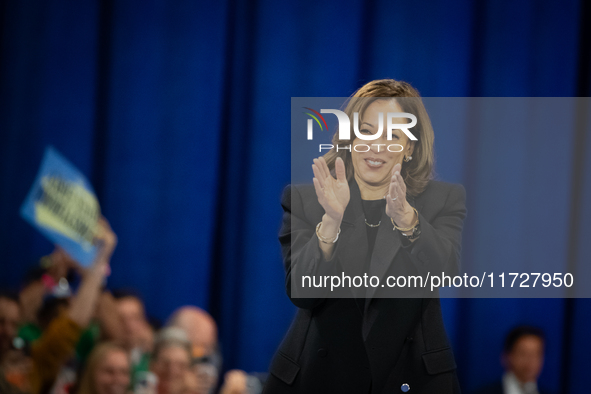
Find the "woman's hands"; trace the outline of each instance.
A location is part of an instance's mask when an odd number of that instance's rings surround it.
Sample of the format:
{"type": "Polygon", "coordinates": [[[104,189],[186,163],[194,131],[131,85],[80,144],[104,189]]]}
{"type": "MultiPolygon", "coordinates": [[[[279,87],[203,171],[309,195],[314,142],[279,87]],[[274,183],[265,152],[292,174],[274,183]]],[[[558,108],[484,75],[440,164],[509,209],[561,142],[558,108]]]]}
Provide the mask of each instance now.
{"type": "Polygon", "coordinates": [[[335,222],[340,222],[350,199],[349,185],[346,179],[346,175],[344,163],[341,158],[337,158],[335,164],[336,179],[331,175],[325,160],[323,157],[314,160],[314,164],[312,166],[314,174],[313,182],[319,202],[324,209],[327,216],[335,222]]]}
{"type": "MultiPolygon", "coordinates": [[[[331,175],[324,157],[314,159],[314,163],[312,166],[314,174],[313,182],[319,202],[325,211],[318,234],[327,239],[336,239],[344,213],[350,199],[350,195],[349,186],[346,177],[345,165],[341,158],[337,158],[335,164],[336,179],[331,175]]],[[[334,243],[326,243],[319,239],[319,245],[326,260],[330,259],[334,247],[334,243]]]]}
{"type": "Polygon", "coordinates": [[[398,163],[393,167],[391,180],[386,198],[387,201],[386,210],[387,215],[395,222],[397,226],[404,228],[410,227],[414,224],[416,220],[414,211],[406,199],[406,186],[402,177],[400,174],[401,164],[398,163]]]}

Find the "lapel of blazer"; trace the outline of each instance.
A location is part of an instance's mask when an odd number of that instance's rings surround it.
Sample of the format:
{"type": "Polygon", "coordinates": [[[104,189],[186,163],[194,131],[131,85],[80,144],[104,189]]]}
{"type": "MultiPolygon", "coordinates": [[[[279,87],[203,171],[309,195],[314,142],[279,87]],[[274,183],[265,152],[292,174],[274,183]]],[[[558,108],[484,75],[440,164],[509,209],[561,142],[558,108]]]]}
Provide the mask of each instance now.
{"type": "Polygon", "coordinates": [[[341,260],[342,267],[346,275],[350,276],[363,274],[363,269],[367,256],[368,245],[367,242],[367,235],[364,222],[364,216],[359,187],[354,179],[349,183],[350,191],[350,200],[344,213],[341,226],[343,246],[343,255],[348,257],[341,260]]]}

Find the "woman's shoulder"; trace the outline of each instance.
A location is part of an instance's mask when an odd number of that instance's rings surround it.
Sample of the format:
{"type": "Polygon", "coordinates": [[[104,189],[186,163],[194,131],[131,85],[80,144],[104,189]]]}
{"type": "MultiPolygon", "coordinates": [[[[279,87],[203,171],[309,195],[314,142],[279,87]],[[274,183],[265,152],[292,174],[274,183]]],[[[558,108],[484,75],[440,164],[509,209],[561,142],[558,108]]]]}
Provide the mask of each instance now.
{"type": "Polygon", "coordinates": [[[289,198],[294,195],[296,195],[304,200],[310,197],[316,197],[315,190],[313,184],[288,184],[284,189],[282,195],[282,200],[289,198]]]}
{"type": "Polygon", "coordinates": [[[438,180],[430,180],[427,185],[424,191],[415,198],[416,204],[433,213],[450,210],[465,210],[466,194],[464,186],[457,183],[451,183],[438,180]]]}
{"type": "Polygon", "coordinates": [[[414,200],[431,205],[431,203],[435,203],[435,205],[439,205],[443,203],[444,205],[458,203],[463,204],[465,203],[466,193],[464,186],[458,183],[452,183],[439,180],[430,180],[427,185],[424,191],[417,196],[414,200]]]}
{"type": "Polygon", "coordinates": [[[288,184],[284,189],[281,198],[282,204],[289,203],[291,206],[291,202],[305,204],[311,203],[315,203],[319,205],[317,199],[316,193],[313,184],[288,184]]]}
{"type": "Polygon", "coordinates": [[[321,217],[324,212],[318,201],[314,187],[312,184],[290,184],[285,187],[282,194],[281,201],[284,210],[300,215],[309,216],[316,218],[319,214],[321,217]]]}
{"type": "Polygon", "coordinates": [[[431,179],[428,183],[425,189],[419,196],[420,196],[426,193],[429,194],[448,194],[453,192],[458,193],[465,193],[465,189],[463,185],[458,183],[452,183],[439,180],[431,179]]]}

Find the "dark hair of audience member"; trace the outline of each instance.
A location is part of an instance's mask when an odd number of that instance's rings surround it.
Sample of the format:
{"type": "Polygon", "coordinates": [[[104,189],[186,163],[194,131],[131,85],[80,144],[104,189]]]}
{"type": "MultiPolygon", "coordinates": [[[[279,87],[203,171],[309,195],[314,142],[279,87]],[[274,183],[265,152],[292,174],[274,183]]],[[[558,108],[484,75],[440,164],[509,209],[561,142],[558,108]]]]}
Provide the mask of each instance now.
{"type": "Polygon", "coordinates": [[[47,297],[44,301],[42,307],[37,313],[37,317],[39,325],[42,329],[46,329],[48,327],[52,320],[59,316],[63,311],[66,311],[69,306],[69,299],[65,298],[51,297],[47,297]]]}
{"type": "Polygon", "coordinates": [[[117,289],[116,289],[111,292],[114,298],[117,300],[130,297],[139,300],[143,305],[144,301],[143,298],[140,292],[135,289],[131,288],[119,288],[117,289]]]}
{"type": "Polygon", "coordinates": [[[4,299],[18,303],[19,303],[19,299],[18,292],[15,291],[11,289],[3,288],[4,289],[0,289],[0,299],[4,299]]]}
{"type": "MultiPolygon", "coordinates": [[[[138,300],[143,305],[145,305],[144,300],[141,294],[138,290],[131,288],[118,288],[111,292],[114,298],[118,300],[125,298],[134,298],[138,300]]],[[[150,315],[146,315],[146,319],[151,328],[156,332],[163,328],[163,324],[161,320],[150,315]]]]}
{"type": "Polygon", "coordinates": [[[517,342],[520,338],[527,336],[535,336],[539,338],[542,342],[545,342],[545,337],[544,332],[540,329],[536,327],[523,325],[513,328],[506,336],[503,349],[506,354],[510,353],[517,342]]]}
{"type": "Polygon", "coordinates": [[[41,280],[44,274],[48,273],[47,272],[46,268],[37,265],[26,271],[21,284],[22,288],[23,288],[36,281],[41,280]]]}

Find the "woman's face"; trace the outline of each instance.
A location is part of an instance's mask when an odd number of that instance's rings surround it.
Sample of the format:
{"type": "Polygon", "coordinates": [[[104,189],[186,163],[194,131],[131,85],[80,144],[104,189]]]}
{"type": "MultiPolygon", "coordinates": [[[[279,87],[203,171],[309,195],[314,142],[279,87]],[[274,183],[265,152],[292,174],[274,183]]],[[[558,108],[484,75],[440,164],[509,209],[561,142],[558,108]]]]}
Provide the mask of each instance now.
{"type": "MultiPolygon", "coordinates": [[[[398,163],[402,163],[405,156],[411,156],[415,144],[400,130],[392,130],[392,140],[387,140],[387,112],[404,112],[398,103],[393,99],[391,100],[378,100],[369,105],[359,122],[359,130],[361,134],[368,135],[377,133],[379,126],[379,114],[382,113],[383,119],[383,130],[380,138],[373,140],[364,140],[357,138],[352,141],[353,148],[351,154],[355,177],[361,189],[368,186],[374,187],[387,186],[390,182],[393,167],[398,163]],[[389,151],[387,147],[396,144],[403,146],[391,146],[389,151]],[[361,152],[368,149],[365,145],[369,146],[368,152],[361,152]]],[[[407,118],[393,118],[393,123],[408,123],[407,118]]]]}
{"type": "Polygon", "coordinates": [[[173,394],[181,393],[185,386],[185,378],[190,369],[190,356],[186,349],[179,346],[172,345],[163,348],[159,351],[156,359],[152,364],[152,371],[158,376],[159,384],[158,393],[173,394]]]}
{"type": "Polygon", "coordinates": [[[109,351],[102,361],[98,365],[94,379],[97,394],[125,394],[130,382],[130,367],[128,357],[123,351],[117,350],[109,351]]]}

